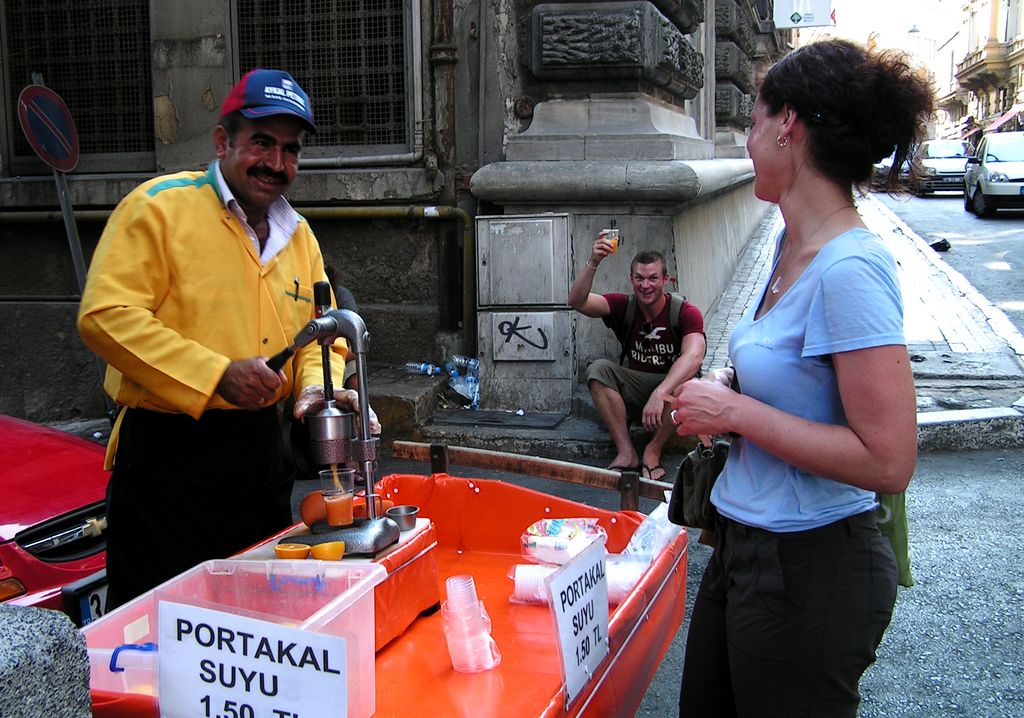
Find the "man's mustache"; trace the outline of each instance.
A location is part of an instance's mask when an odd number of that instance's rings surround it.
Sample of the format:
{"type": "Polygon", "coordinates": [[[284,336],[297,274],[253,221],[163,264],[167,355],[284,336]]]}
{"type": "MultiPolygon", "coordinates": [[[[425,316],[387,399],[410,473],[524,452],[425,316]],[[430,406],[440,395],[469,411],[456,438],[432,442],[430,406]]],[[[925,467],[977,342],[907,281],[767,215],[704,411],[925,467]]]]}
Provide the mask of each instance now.
{"type": "Polygon", "coordinates": [[[257,178],[267,178],[280,183],[285,184],[288,180],[287,176],[283,173],[270,170],[269,169],[256,167],[257,168],[251,168],[248,172],[249,175],[257,178]]]}

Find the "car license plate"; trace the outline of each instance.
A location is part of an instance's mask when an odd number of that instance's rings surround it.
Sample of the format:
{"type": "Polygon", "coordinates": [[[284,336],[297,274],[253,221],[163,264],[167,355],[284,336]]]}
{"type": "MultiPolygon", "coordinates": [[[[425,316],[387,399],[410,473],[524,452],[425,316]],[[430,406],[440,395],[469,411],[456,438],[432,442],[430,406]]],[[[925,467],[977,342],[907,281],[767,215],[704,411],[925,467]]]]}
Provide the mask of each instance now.
{"type": "Polygon", "coordinates": [[[107,584],[105,583],[92,589],[79,597],[79,612],[81,625],[84,626],[101,617],[106,614],[107,594],[107,584]]]}
{"type": "Polygon", "coordinates": [[[107,581],[106,570],[103,569],[84,578],[67,585],[62,588],[65,610],[79,626],[83,626],[105,615],[107,606],[107,581]]]}
{"type": "Polygon", "coordinates": [[[1019,194],[1024,195],[1024,186],[1021,186],[1019,189],[1019,194]]]}

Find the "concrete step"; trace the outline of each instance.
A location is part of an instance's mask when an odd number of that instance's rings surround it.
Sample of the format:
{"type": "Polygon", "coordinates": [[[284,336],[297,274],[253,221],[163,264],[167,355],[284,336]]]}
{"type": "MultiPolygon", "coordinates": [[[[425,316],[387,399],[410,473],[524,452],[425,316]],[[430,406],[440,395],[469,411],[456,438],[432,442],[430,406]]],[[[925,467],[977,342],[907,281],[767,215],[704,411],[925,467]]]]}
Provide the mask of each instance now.
{"type": "MultiPolygon", "coordinates": [[[[383,425],[382,448],[387,452],[394,440],[401,439],[510,452],[571,461],[609,459],[615,454],[612,439],[601,423],[587,393],[582,392],[573,411],[548,422],[548,428],[529,427],[531,416],[517,417],[513,414],[495,419],[496,412],[473,412],[461,406],[447,386],[446,378],[406,374],[401,367],[371,366],[368,372],[370,402],[383,425]],[[465,412],[458,424],[442,421],[441,412],[465,412]]],[[[1017,378],[997,375],[989,378],[919,378],[917,382],[918,406],[918,443],[920,451],[953,451],[1024,446],[1024,402],[1022,384],[1017,378]]],[[[104,443],[109,434],[109,425],[104,419],[53,424],[59,428],[104,443]]],[[[675,437],[665,449],[666,457],[681,457],[694,446],[695,437],[675,437]]],[[[642,449],[649,435],[637,424],[630,427],[635,446],[642,449]]],[[[666,465],[678,465],[678,460],[666,460],[666,465]]]]}

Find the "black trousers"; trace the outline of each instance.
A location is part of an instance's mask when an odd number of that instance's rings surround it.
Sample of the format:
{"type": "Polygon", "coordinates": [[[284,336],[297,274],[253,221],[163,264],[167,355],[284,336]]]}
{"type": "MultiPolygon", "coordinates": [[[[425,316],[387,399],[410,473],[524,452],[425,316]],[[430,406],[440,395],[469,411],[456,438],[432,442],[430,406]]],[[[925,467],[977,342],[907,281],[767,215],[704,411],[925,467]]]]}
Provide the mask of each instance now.
{"type": "Polygon", "coordinates": [[[205,560],[230,556],[292,523],[290,500],[292,480],[284,471],[282,437],[275,407],[253,412],[218,410],[206,411],[198,421],[186,415],[128,409],[122,422],[115,464],[108,490],[108,524],[107,541],[108,609],[123,603],[205,560]]]}
{"type": "Polygon", "coordinates": [[[875,652],[890,621],[896,596],[897,568],[891,546],[878,530],[871,511],[816,529],[793,533],[776,533],[754,528],[720,517],[716,530],[719,541],[703,576],[690,621],[680,695],[681,718],[855,718],[859,701],[859,679],[875,658],[875,652]]]}

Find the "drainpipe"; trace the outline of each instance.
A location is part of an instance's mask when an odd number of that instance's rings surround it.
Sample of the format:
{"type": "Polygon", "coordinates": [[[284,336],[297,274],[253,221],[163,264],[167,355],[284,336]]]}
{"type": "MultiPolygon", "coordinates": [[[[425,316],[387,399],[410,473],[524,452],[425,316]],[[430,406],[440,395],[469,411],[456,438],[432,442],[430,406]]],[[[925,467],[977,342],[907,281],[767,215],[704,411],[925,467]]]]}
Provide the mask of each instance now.
{"type": "MultiPolygon", "coordinates": [[[[296,208],[303,217],[318,219],[407,219],[454,220],[460,224],[463,235],[463,331],[466,352],[470,355],[476,355],[476,287],[475,236],[472,216],[460,208],[452,206],[349,206],[345,207],[314,206],[296,208]]],[[[29,223],[64,222],[62,211],[39,211],[0,211],[0,221],[29,223]]],[[[106,221],[114,210],[73,210],[76,221],[106,221]]]]}
{"type": "Polygon", "coordinates": [[[434,115],[436,122],[435,133],[436,139],[435,147],[440,170],[449,170],[454,164],[455,128],[455,89],[454,66],[458,59],[458,51],[453,39],[454,10],[452,0],[435,0],[433,16],[433,35],[430,50],[430,62],[433,70],[434,90],[434,115]]]}

